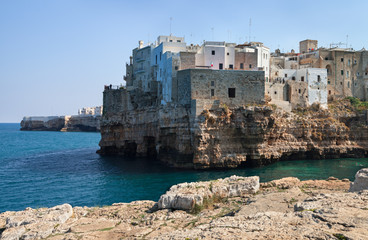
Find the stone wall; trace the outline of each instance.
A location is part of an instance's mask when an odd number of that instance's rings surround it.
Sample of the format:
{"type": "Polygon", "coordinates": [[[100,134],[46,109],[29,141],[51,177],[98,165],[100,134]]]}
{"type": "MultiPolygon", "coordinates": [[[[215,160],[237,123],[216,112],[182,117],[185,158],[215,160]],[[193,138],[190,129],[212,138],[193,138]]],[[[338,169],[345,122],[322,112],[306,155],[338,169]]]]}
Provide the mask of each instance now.
{"type": "Polygon", "coordinates": [[[264,99],[264,71],[243,71],[221,70],[197,69],[187,69],[189,70],[178,71],[178,101],[183,104],[190,104],[192,99],[199,99],[218,100],[222,103],[231,106],[240,106],[248,104],[261,103],[264,99]]]}

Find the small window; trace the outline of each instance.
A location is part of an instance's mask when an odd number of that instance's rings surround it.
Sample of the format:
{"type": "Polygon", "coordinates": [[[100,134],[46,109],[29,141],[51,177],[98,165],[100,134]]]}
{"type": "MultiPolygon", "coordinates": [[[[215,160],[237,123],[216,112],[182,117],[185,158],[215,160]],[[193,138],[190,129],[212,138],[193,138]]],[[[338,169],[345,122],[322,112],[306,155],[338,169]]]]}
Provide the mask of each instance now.
{"type": "Polygon", "coordinates": [[[215,86],[215,82],[213,81],[211,81],[211,86],[215,86]]]}
{"type": "Polygon", "coordinates": [[[295,76],[292,76],[292,80],[296,80],[295,76]]]}
{"type": "Polygon", "coordinates": [[[299,95],[301,93],[301,89],[299,89],[298,91],[299,95]]]}
{"type": "Polygon", "coordinates": [[[350,88],[350,82],[348,82],[348,88],[350,88]]]}
{"type": "Polygon", "coordinates": [[[177,40],[177,42],[181,42],[181,40],[177,40]]]}
{"type": "Polygon", "coordinates": [[[361,74],[358,72],[355,74],[358,76],[361,74]]]}
{"type": "Polygon", "coordinates": [[[231,63],[229,66],[230,69],[233,69],[233,65],[231,63]]]}
{"type": "Polygon", "coordinates": [[[342,82],[340,82],[340,85],[342,85],[342,82]]]}
{"type": "Polygon", "coordinates": [[[354,60],[354,64],[357,64],[357,60],[354,60]]]}
{"type": "Polygon", "coordinates": [[[169,42],[173,42],[173,40],[169,40],[169,42]]]}
{"type": "Polygon", "coordinates": [[[350,66],[351,62],[350,58],[348,61],[348,66],[350,66]]]}
{"type": "Polygon", "coordinates": [[[331,95],[331,90],[330,91],[329,89],[328,94],[331,95]]]}
{"type": "Polygon", "coordinates": [[[175,70],[178,70],[178,66],[175,66],[175,70]]]}
{"type": "Polygon", "coordinates": [[[301,76],[301,81],[304,82],[304,76],[301,76]]]}
{"type": "Polygon", "coordinates": [[[320,75],[317,75],[317,81],[320,82],[321,82],[321,78],[320,75]]]}
{"type": "Polygon", "coordinates": [[[365,72],[366,77],[368,74],[368,72],[365,72]]]}
{"type": "Polygon", "coordinates": [[[229,56],[229,52],[227,52],[228,57],[229,56]]]}
{"type": "Polygon", "coordinates": [[[325,57],[325,60],[329,60],[328,57],[325,57]]]}
{"type": "Polygon", "coordinates": [[[277,95],[277,91],[275,91],[274,94],[277,95]]]}
{"type": "Polygon", "coordinates": [[[219,63],[219,69],[223,69],[223,64],[221,63],[219,63]]]}
{"type": "Polygon", "coordinates": [[[344,70],[341,70],[341,75],[344,75],[344,70]]]}
{"type": "Polygon", "coordinates": [[[346,72],[346,76],[348,79],[349,75],[349,71],[346,72]]]}
{"type": "Polygon", "coordinates": [[[344,58],[341,58],[341,62],[344,62],[344,58]]]}
{"type": "Polygon", "coordinates": [[[157,65],[157,54],[155,57],[155,62],[157,65]]]}
{"type": "Polygon", "coordinates": [[[244,69],[244,63],[240,63],[240,69],[244,69]]]}
{"type": "Polygon", "coordinates": [[[330,81],[328,81],[328,84],[330,84],[330,81]]]}
{"type": "Polygon", "coordinates": [[[212,98],[215,94],[214,89],[211,89],[211,96],[212,98]]]}
{"type": "Polygon", "coordinates": [[[252,68],[252,64],[249,64],[249,68],[251,69],[252,68]]]}
{"type": "Polygon", "coordinates": [[[215,51],[213,49],[212,51],[212,55],[215,55],[215,51]]]}
{"type": "Polygon", "coordinates": [[[234,88],[228,88],[228,94],[229,98],[235,98],[235,93],[236,89],[234,88]]]}
{"type": "Polygon", "coordinates": [[[287,77],[287,74],[283,75],[286,77],[287,77]]]}

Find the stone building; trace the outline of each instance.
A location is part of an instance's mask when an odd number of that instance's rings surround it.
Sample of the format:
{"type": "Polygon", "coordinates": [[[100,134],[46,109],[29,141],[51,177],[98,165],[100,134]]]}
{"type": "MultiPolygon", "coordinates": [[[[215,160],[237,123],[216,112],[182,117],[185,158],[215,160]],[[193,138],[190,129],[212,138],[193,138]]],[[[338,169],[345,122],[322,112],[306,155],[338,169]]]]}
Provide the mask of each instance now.
{"type": "Polygon", "coordinates": [[[270,73],[270,49],[264,46],[263,47],[263,43],[257,42],[244,43],[246,44],[237,45],[235,48],[235,69],[243,70],[264,71],[266,83],[269,81],[270,73]]]}
{"type": "Polygon", "coordinates": [[[264,102],[264,91],[265,87],[264,74],[262,71],[240,71],[222,70],[200,69],[188,69],[186,70],[178,71],[178,103],[183,105],[190,106],[193,114],[200,114],[205,109],[209,109],[217,107],[221,104],[231,107],[243,106],[249,104],[259,104],[264,102]]]}
{"type": "Polygon", "coordinates": [[[284,69],[280,70],[280,74],[282,77],[275,79],[271,82],[266,84],[266,94],[272,98],[271,103],[275,103],[275,104],[285,108],[285,110],[290,110],[296,107],[306,107],[310,106],[314,103],[319,103],[323,108],[327,108],[327,73],[326,69],[312,68],[306,68],[302,69],[284,69]]]}
{"type": "Polygon", "coordinates": [[[328,98],[332,100],[349,96],[353,96],[364,100],[368,100],[367,92],[368,79],[368,75],[365,75],[368,67],[368,54],[366,50],[355,51],[350,48],[317,48],[319,43],[315,40],[308,40],[300,41],[300,54],[295,54],[291,53],[285,54],[275,53],[271,60],[271,80],[280,77],[280,70],[287,69],[320,68],[327,70],[327,86],[328,98]]]}

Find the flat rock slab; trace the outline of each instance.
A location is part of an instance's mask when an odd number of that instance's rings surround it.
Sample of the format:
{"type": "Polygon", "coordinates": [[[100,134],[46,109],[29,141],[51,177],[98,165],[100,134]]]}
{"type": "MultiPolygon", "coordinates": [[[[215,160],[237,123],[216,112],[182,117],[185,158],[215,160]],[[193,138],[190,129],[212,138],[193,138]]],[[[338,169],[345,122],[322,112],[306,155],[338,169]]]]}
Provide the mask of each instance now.
{"type": "Polygon", "coordinates": [[[260,184],[258,176],[248,177],[231,176],[227,178],[215,180],[216,181],[198,182],[184,183],[172,186],[165,194],[161,196],[158,202],[158,209],[192,210],[197,205],[203,205],[204,201],[213,198],[218,198],[239,197],[244,196],[247,194],[255,194],[259,189],[260,184]]]}

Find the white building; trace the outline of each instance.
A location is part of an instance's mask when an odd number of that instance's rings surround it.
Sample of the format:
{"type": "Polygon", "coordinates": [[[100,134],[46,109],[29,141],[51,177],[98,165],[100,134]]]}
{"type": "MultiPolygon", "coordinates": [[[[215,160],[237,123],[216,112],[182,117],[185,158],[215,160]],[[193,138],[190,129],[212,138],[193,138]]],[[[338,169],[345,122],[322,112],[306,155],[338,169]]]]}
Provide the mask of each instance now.
{"type": "Polygon", "coordinates": [[[95,116],[101,116],[103,112],[103,106],[98,106],[94,107],[87,107],[79,109],[78,110],[78,115],[83,116],[88,116],[86,115],[95,116]]]}
{"type": "Polygon", "coordinates": [[[205,67],[217,70],[224,69],[234,69],[235,59],[235,44],[231,43],[222,42],[206,41],[200,48],[197,53],[196,58],[196,66],[201,67],[205,67]]]}

